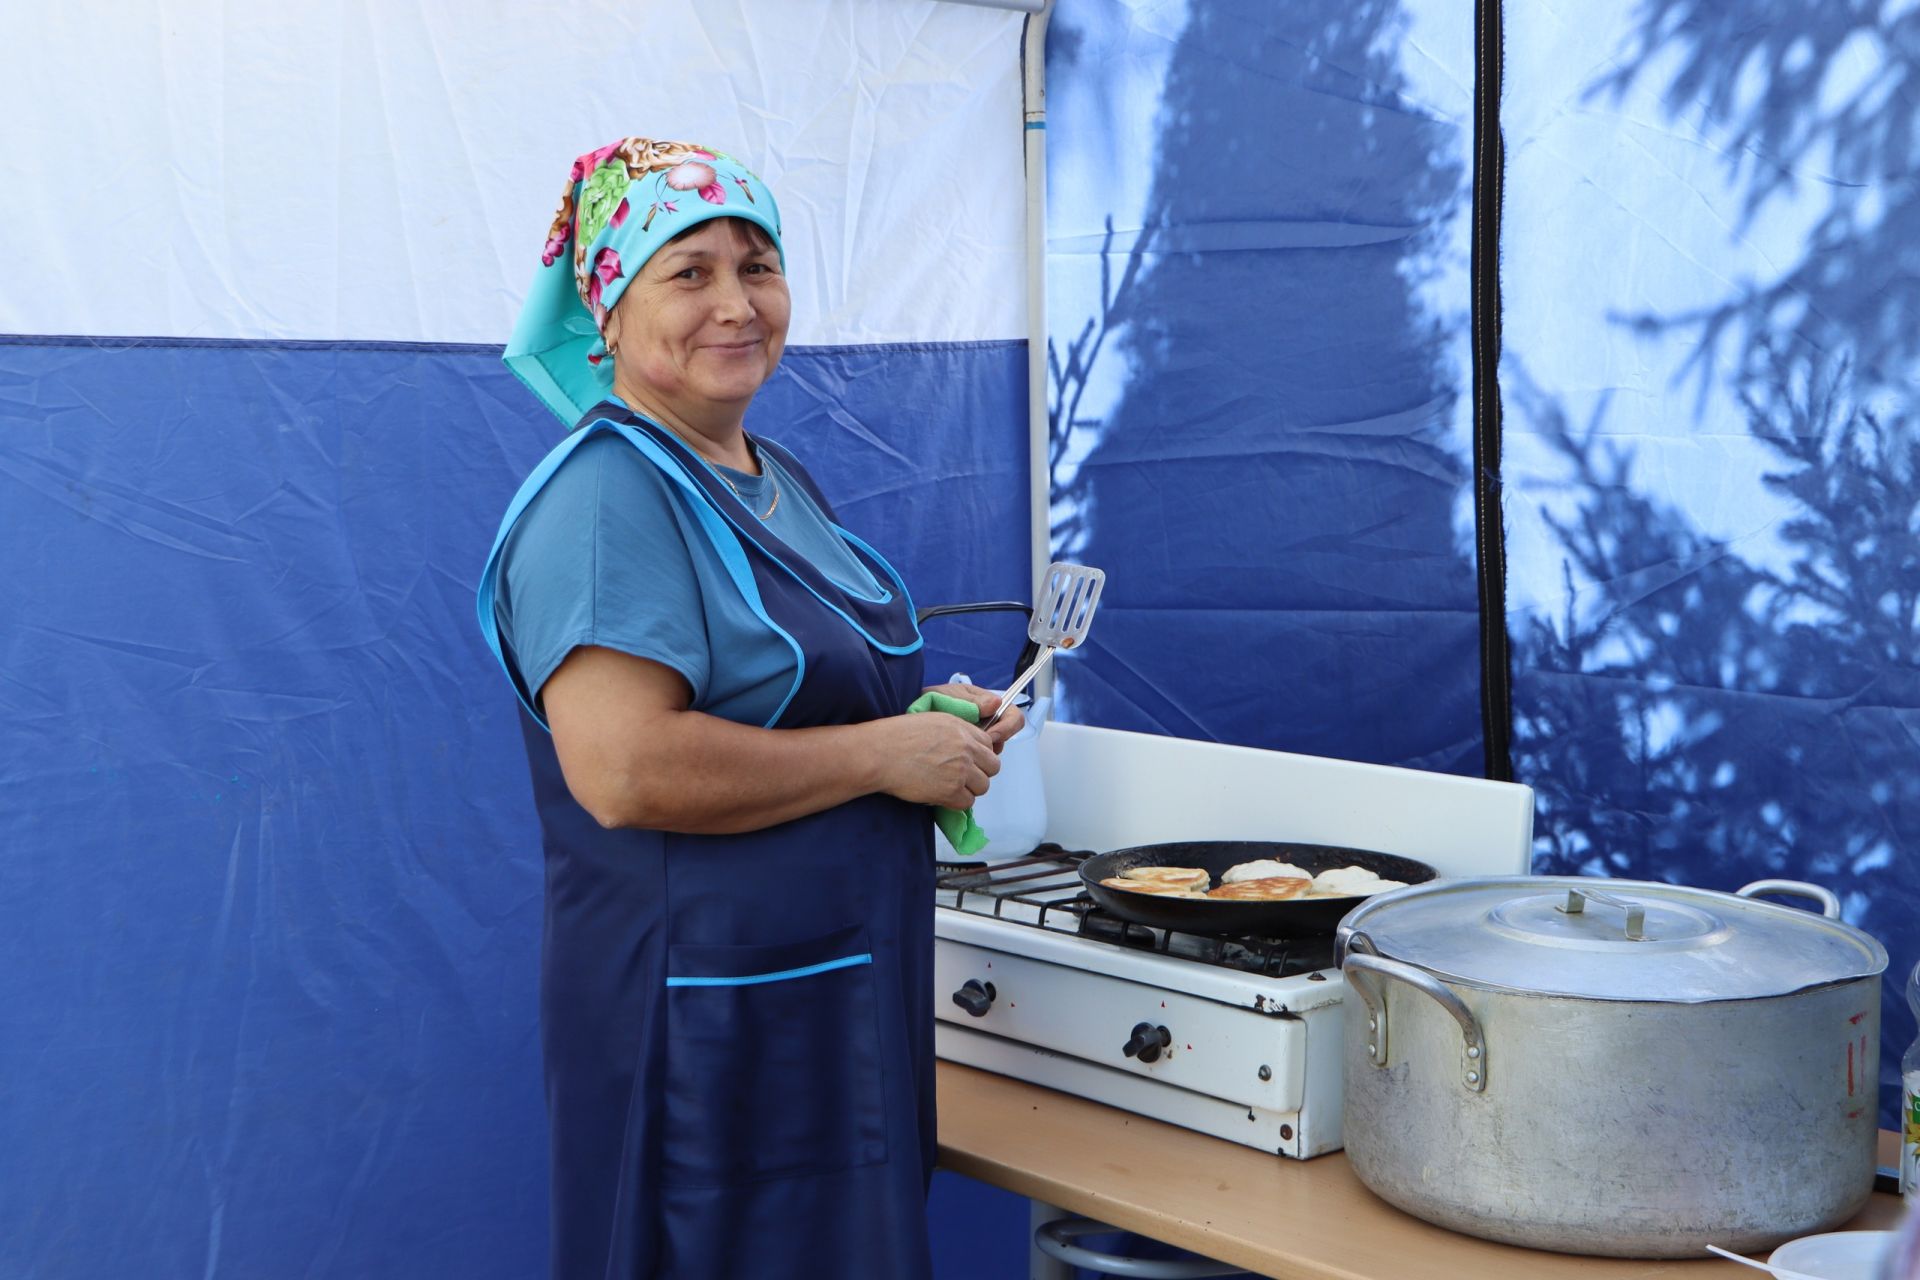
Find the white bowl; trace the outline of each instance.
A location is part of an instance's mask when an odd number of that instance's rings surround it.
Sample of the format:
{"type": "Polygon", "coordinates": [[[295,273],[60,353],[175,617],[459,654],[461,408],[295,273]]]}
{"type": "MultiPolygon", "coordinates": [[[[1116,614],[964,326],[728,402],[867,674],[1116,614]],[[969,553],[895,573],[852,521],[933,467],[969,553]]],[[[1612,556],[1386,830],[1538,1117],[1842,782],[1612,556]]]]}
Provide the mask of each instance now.
{"type": "Polygon", "coordinates": [[[1769,1266],[1797,1272],[1823,1280],[1876,1280],[1878,1266],[1893,1237],[1891,1231],[1846,1231],[1802,1237],[1780,1246],[1767,1258],[1769,1266]]]}

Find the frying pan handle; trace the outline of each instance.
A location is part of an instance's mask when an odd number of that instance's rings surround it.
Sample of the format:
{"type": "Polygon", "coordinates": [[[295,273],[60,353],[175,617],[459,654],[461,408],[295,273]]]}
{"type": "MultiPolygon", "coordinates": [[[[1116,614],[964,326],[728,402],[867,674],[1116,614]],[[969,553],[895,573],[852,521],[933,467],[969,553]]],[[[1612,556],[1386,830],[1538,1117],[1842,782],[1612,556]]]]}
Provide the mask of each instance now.
{"type": "MultiPolygon", "coordinates": [[[[916,614],[916,624],[922,624],[934,618],[984,612],[1017,612],[1025,614],[1030,621],[1034,612],[1033,604],[1017,601],[991,601],[932,606],[919,609],[916,614]]],[[[1013,666],[1013,671],[1017,673],[1025,670],[1037,659],[1039,644],[1028,637],[1013,666]]]]}
{"type": "Polygon", "coordinates": [[[934,618],[984,612],[1024,612],[1030,619],[1033,612],[1033,605],[1017,601],[989,601],[922,607],[916,613],[916,623],[924,623],[934,618]]]}
{"type": "Polygon", "coordinates": [[[1489,1061],[1484,1034],[1474,1014],[1454,992],[1422,970],[1407,964],[1364,952],[1350,943],[1342,964],[1342,972],[1366,1009],[1370,1058],[1376,1067],[1387,1066],[1389,1029],[1384,989],[1369,989],[1372,984],[1361,979],[1362,973],[1378,979],[1390,978],[1412,987],[1440,1004],[1461,1028],[1463,1037],[1463,1082],[1468,1091],[1484,1092],[1489,1061]]]}
{"type": "Polygon", "coordinates": [[[1828,919],[1839,919],[1841,915],[1840,899],[1831,891],[1819,885],[1786,879],[1767,879],[1751,883],[1735,891],[1735,896],[1751,898],[1763,893],[1771,893],[1812,899],[1820,903],[1822,915],[1828,919]]]}

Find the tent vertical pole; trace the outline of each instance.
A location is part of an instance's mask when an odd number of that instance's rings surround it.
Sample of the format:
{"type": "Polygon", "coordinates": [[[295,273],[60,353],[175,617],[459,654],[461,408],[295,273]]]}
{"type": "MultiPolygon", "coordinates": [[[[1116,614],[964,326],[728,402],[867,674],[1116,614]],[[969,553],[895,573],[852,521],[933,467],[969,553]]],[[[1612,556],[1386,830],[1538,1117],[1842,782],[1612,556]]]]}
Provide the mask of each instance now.
{"type": "MultiPolygon", "coordinates": [[[[1025,20],[1022,61],[1025,153],[1030,541],[1034,600],[1039,600],[1051,556],[1051,503],[1046,300],[1046,155],[1045,42],[1054,0],[1045,0],[1044,6],[1025,20]]],[[[1035,697],[1052,693],[1053,671],[1049,668],[1036,680],[1035,697]]]]}

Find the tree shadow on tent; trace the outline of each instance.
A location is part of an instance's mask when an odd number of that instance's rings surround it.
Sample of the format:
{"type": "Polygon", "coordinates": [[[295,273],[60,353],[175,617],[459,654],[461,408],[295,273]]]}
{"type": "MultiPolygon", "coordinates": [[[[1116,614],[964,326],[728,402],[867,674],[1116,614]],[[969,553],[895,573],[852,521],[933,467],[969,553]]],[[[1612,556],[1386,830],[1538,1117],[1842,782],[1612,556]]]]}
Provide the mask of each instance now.
{"type": "Polygon", "coordinates": [[[1098,317],[1053,356],[1056,409],[1056,469],[1056,549],[1110,573],[1094,642],[1061,678],[1074,718],[1088,723],[1480,774],[1477,590],[1456,524],[1468,475],[1457,414],[1466,372],[1454,358],[1466,306],[1465,264],[1455,263],[1459,315],[1437,318],[1421,293],[1445,267],[1453,221],[1465,216],[1463,119],[1444,119],[1413,99],[1397,62],[1404,17],[1397,0],[1193,1],[1167,66],[1143,233],[1109,267],[1098,317]],[[1094,358],[1122,363],[1125,385],[1112,412],[1092,423],[1073,414],[1094,358]]]}
{"type": "Polygon", "coordinates": [[[1726,156],[1748,220],[1801,182],[1829,183],[1829,203],[1794,261],[1769,280],[1687,314],[1615,316],[1649,339],[1697,343],[1687,376],[1737,402],[1747,435],[1766,460],[1765,487],[1796,507],[1762,555],[1710,538],[1677,502],[1636,490],[1632,450],[1601,435],[1599,417],[1580,425],[1510,357],[1502,372],[1510,413],[1564,458],[1577,510],[1552,524],[1561,548],[1565,609],[1558,617],[1514,618],[1517,776],[1537,788],[1538,870],[1686,881],[1721,888],[1780,875],[1816,881],[1842,894],[1847,918],[1885,941],[1894,959],[1883,1028],[1882,1084],[1890,1084],[1913,1027],[1897,989],[1920,953],[1920,558],[1920,436],[1906,383],[1920,354],[1920,186],[1902,176],[1915,167],[1915,71],[1920,68],[1920,13],[1883,25],[1869,6],[1721,5],[1715,0],[1651,0],[1641,9],[1638,45],[1591,95],[1621,94],[1659,67],[1670,117],[1703,124],[1726,156]],[[1849,91],[1843,79],[1871,32],[1885,61],[1849,91]]]}
{"type": "Polygon", "coordinates": [[[1920,131],[1920,8],[1884,20],[1880,3],[1806,5],[1787,0],[1732,5],[1720,0],[1642,0],[1636,46],[1622,57],[1615,72],[1591,87],[1590,98],[1621,95],[1657,68],[1667,73],[1662,105],[1675,123],[1705,122],[1731,180],[1742,188],[1741,232],[1772,202],[1825,187],[1830,205],[1805,237],[1803,257],[1768,283],[1742,288],[1713,306],[1682,315],[1622,317],[1652,334],[1680,331],[1703,341],[1695,357],[1702,377],[1724,343],[1739,352],[1741,378],[1766,384],[1781,375],[1782,335],[1848,354],[1855,383],[1907,385],[1920,344],[1920,194],[1920,131]]]}

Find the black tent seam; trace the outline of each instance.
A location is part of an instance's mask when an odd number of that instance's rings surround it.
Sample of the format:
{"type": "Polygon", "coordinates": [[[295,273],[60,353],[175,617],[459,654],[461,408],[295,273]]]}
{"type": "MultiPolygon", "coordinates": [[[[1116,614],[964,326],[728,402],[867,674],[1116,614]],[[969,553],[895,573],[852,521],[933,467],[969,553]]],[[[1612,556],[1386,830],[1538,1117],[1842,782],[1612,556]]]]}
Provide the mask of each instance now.
{"type": "Polygon", "coordinates": [[[1472,298],[1471,302],[1473,438],[1478,594],[1480,617],[1481,710],[1485,776],[1502,781],[1512,780],[1511,738],[1512,732],[1511,659],[1506,613],[1506,569],[1501,477],[1502,427],[1498,370],[1501,346],[1500,221],[1503,198],[1504,142],[1500,132],[1499,109],[1503,72],[1503,29],[1501,0],[1478,0],[1475,7],[1476,37],[1471,259],[1472,298]]]}

